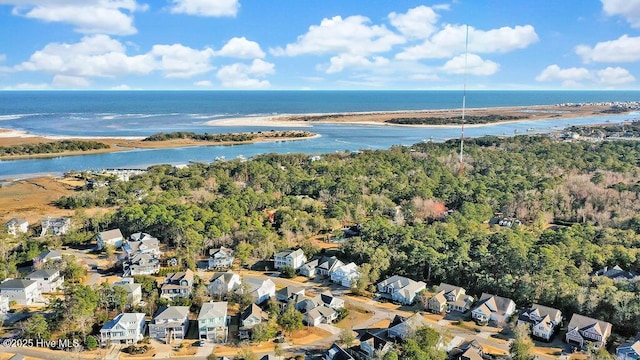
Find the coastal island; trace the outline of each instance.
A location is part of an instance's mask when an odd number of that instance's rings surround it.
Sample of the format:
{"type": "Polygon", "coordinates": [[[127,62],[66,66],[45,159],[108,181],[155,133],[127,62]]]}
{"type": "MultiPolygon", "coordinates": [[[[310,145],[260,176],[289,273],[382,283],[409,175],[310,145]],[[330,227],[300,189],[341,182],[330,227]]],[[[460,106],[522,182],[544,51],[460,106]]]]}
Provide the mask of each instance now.
{"type": "Polygon", "coordinates": [[[266,141],[286,141],[311,138],[317,135],[308,131],[290,130],[288,131],[265,131],[237,133],[209,134],[198,134],[191,132],[158,133],[145,138],[110,138],[88,139],[71,139],[57,140],[43,136],[33,136],[9,131],[5,132],[5,136],[0,136],[0,159],[7,159],[42,158],[75,155],[103,153],[145,148],[146,149],[172,148],[198,146],[232,145],[245,144],[266,141]]]}

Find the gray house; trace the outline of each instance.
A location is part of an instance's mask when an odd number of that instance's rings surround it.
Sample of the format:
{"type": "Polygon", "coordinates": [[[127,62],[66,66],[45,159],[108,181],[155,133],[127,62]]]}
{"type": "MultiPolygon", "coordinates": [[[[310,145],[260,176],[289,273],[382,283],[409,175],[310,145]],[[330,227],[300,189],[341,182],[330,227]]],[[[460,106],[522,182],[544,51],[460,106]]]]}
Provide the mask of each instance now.
{"type": "Polygon", "coordinates": [[[31,305],[35,303],[46,303],[46,299],[42,298],[40,290],[38,288],[38,284],[36,280],[14,279],[8,279],[0,283],[0,295],[7,297],[11,301],[16,301],[17,304],[22,305],[31,305]]]}
{"type": "Polygon", "coordinates": [[[164,342],[168,344],[173,342],[175,340],[183,340],[188,331],[189,323],[189,307],[185,306],[169,306],[159,310],[149,325],[149,333],[150,337],[164,342]]]}
{"type": "Polygon", "coordinates": [[[42,270],[37,270],[31,273],[24,278],[27,280],[33,280],[37,282],[38,288],[41,293],[50,293],[55,292],[61,289],[64,282],[64,278],[57,269],[44,269],[42,270]]]}

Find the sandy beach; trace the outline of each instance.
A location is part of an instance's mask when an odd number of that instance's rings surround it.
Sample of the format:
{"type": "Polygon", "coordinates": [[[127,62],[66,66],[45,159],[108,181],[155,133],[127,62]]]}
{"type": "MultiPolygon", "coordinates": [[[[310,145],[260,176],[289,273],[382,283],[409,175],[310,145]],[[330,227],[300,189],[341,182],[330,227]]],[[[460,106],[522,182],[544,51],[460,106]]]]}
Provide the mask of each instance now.
{"type": "MultiPolygon", "coordinates": [[[[431,125],[426,124],[414,125],[394,124],[386,121],[401,118],[405,119],[430,117],[441,118],[462,119],[462,109],[441,109],[439,110],[428,110],[376,112],[362,112],[314,114],[284,114],[260,117],[243,117],[208,121],[206,125],[215,126],[230,126],[303,127],[318,123],[353,124],[383,126],[395,126],[433,128],[456,128],[461,127],[460,123],[431,125]]],[[[612,115],[603,111],[610,109],[610,106],[602,105],[566,106],[550,105],[534,106],[483,108],[465,109],[465,116],[485,116],[494,115],[520,117],[520,119],[477,124],[466,123],[464,127],[479,127],[495,125],[497,123],[507,123],[528,122],[534,120],[545,120],[555,118],[560,119],[569,118],[612,115]]]]}

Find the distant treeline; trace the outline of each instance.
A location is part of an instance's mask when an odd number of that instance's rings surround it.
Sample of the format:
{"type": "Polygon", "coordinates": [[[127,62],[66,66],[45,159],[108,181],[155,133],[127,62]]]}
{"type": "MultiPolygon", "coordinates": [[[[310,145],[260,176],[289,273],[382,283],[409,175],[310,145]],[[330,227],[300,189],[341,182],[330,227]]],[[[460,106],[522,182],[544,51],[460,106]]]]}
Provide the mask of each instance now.
{"type": "MultiPolygon", "coordinates": [[[[461,117],[446,117],[442,118],[438,117],[420,117],[416,118],[395,118],[384,121],[387,123],[406,125],[438,125],[459,124],[463,123],[461,117]]],[[[464,122],[466,124],[484,124],[504,121],[508,121],[526,119],[526,116],[517,116],[495,115],[485,115],[483,116],[466,116],[464,122]]]]}
{"type": "Polygon", "coordinates": [[[161,133],[157,133],[146,138],[142,141],[164,141],[176,139],[187,139],[199,141],[218,142],[242,142],[251,141],[260,138],[298,138],[309,137],[313,135],[312,133],[305,131],[280,131],[258,132],[236,133],[212,134],[198,134],[193,132],[189,132],[179,131],[181,132],[161,133]]]}
{"type": "Polygon", "coordinates": [[[62,140],[48,143],[30,144],[26,144],[0,147],[0,156],[23,155],[57,153],[73,151],[86,151],[109,148],[109,145],[95,141],[73,140],[62,140]]]}

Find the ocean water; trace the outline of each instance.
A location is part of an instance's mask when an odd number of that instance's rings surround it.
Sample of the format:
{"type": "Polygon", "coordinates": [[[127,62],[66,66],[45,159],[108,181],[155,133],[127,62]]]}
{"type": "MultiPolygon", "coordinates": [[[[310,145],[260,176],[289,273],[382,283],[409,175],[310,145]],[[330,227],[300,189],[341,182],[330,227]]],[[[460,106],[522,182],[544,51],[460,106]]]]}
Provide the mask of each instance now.
{"type": "MultiPolygon", "coordinates": [[[[242,126],[232,127],[215,126],[215,120],[224,118],[290,114],[440,109],[461,109],[462,91],[124,91],[90,91],[86,92],[66,91],[26,92],[0,92],[0,128],[26,131],[32,134],[66,136],[145,136],[159,132],[188,131],[213,133],[270,130],[269,127],[242,126]]],[[[133,168],[162,163],[183,164],[192,161],[212,161],[217,157],[231,158],[272,152],[281,153],[301,152],[315,154],[347,150],[382,149],[397,145],[409,145],[422,141],[442,141],[460,136],[460,129],[390,127],[386,126],[313,124],[305,129],[320,134],[320,138],[285,142],[274,142],[232,146],[193,147],[176,149],[136,150],[124,152],[43,159],[0,161],[0,177],[5,178],[48,173],[58,174],[66,171],[107,168],[133,168]]],[[[640,101],[640,92],[630,91],[467,91],[467,108],[557,104],[564,103],[617,101],[640,101]]],[[[618,122],[637,118],[637,114],[574,119],[559,119],[496,125],[465,129],[465,136],[508,135],[527,132],[534,128],[536,132],[548,132],[572,125],[600,123],[605,121],[618,122]]]]}

